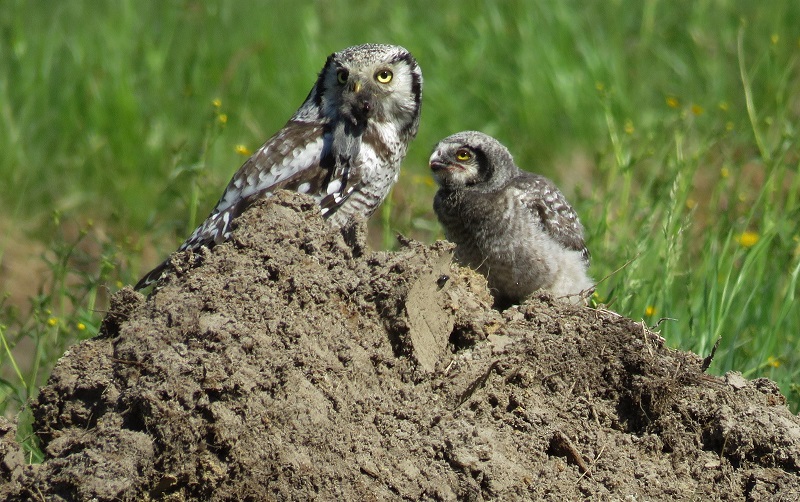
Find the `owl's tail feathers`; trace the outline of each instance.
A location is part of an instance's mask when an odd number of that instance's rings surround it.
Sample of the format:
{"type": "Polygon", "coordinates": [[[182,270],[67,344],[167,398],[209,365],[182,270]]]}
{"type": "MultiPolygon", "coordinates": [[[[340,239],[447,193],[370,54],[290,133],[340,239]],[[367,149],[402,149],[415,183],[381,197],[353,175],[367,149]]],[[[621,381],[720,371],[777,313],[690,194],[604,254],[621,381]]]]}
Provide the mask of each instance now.
{"type": "Polygon", "coordinates": [[[168,267],[170,263],[170,259],[168,258],[160,264],[140,279],[134,287],[135,290],[140,290],[145,288],[149,286],[159,280],[165,271],[168,267]]]}

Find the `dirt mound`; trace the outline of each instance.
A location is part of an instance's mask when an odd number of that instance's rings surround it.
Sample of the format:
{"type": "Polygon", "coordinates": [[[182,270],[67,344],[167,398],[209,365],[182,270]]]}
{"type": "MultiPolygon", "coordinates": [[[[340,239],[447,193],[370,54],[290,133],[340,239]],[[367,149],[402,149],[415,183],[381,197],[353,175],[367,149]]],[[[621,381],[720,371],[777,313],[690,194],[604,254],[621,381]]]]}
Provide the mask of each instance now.
{"type": "Polygon", "coordinates": [[[363,500],[668,499],[796,499],[800,494],[800,419],[789,412],[776,386],[767,380],[748,381],[733,373],[722,379],[703,375],[698,356],[665,348],[658,336],[631,320],[542,296],[501,313],[493,310],[483,277],[451,265],[449,244],[426,246],[409,241],[396,253],[366,251],[362,226],[353,226],[342,233],[326,229],[311,198],[283,192],[243,214],[230,242],[206,252],[173,256],[174,274],[147,299],[127,288],[116,294],[100,336],[73,347],[60,361],[32,408],[46,459],[41,465],[24,466],[11,423],[0,422],[0,497],[11,500],[48,499],[138,500],[143,499],[363,500]]]}

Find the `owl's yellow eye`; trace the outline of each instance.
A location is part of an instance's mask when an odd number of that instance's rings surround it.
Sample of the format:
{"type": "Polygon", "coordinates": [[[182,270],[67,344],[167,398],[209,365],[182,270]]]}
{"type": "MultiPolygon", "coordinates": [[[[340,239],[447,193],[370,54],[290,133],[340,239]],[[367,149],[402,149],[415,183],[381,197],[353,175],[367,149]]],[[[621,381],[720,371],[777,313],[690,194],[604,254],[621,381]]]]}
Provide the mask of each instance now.
{"type": "Polygon", "coordinates": [[[383,84],[387,84],[392,80],[393,76],[392,72],[389,70],[382,70],[375,73],[375,78],[379,83],[383,84]]]}
{"type": "Polygon", "coordinates": [[[469,160],[473,157],[472,156],[471,152],[467,149],[466,148],[462,148],[456,151],[456,159],[459,161],[465,161],[469,160]]]}
{"type": "Polygon", "coordinates": [[[337,72],[337,80],[340,84],[344,84],[347,82],[348,78],[349,75],[347,70],[342,69],[337,72]]]}

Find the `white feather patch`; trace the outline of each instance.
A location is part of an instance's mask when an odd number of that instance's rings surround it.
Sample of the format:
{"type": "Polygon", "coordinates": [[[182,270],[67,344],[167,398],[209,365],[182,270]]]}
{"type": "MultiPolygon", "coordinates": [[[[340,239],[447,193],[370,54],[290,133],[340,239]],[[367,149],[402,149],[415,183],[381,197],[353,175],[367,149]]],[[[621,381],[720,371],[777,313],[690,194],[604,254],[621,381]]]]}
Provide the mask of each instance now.
{"type": "Polygon", "coordinates": [[[340,191],[342,185],[341,180],[333,180],[328,184],[326,192],[329,195],[333,194],[340,191]]]}

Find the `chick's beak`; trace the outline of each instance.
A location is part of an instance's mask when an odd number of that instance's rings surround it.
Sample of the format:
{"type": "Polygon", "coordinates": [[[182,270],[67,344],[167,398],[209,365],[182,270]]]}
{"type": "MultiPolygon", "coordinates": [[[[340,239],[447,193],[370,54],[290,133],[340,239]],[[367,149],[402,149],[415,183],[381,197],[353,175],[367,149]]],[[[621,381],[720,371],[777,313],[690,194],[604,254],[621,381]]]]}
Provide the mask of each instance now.
{"type": "Polygon", "coordinates": [[[447,169],[449,165],[445,163],[440,161],[431,161],[430,163],[430,167],[432,171],[436,172],[447,169]]]}
{"type": "Polygon", "coordinates": [[[430,159],[429,164],[430,168],[433,172],[437,172],[448,168],[448,164],[442,160],[438,152],[434,152],[430,159]]]}

